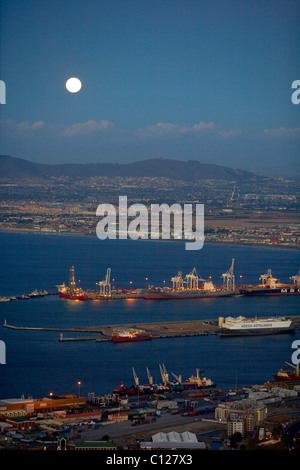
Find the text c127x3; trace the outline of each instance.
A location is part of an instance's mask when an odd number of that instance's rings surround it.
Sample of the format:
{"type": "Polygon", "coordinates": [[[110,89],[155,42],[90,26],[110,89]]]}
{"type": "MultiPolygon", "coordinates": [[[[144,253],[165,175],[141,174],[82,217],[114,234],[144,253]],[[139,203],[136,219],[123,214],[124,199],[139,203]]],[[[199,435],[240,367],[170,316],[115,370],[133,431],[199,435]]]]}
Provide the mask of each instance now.
{"type": "Polygon", "coordinates": [[[149,463],[153,465],[176,465],[180,464],[185,465],[191,465],[193,462],[192,455],[188,454],[181,455],[179,454],[152,454],[150,458],[143,458],[139,456],[119,456],[115,454],[113,456],[107,457],[106,462],[107,465],[124,465],[136,467],[143,463],[149,463]]]}

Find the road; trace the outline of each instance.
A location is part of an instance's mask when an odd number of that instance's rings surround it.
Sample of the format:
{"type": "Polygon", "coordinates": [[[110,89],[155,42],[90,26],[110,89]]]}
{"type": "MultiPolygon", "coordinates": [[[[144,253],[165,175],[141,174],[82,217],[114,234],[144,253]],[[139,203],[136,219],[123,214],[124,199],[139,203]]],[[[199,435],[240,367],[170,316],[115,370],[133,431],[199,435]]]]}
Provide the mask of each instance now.
{"type": "Polygon", "coordinates": [[[101,440],[106,435],[113,439],[128,436],[126,437],[132,436],[133,439],[138,438],[139,435],[146,435],[149,437],[157,432],[167,432],[172,431],[182,432],[186,430],[190,427],[196,427],[198,433],[204,433],[222,429],[225,427],[221,423],[213,422],[214,414],[206,415],[205,419],[210,419],[213,421],[203,421],[200,416],[189,417],[191,416],[172,415],[168,413],[164,414],[154,422],[132,426],[131,427],[132,421],[130,420],[122,422],[103,425],[103,424],[97,429],[86,429],[82,427],[80,432],[81,436],[79,440],[101,440]]]}

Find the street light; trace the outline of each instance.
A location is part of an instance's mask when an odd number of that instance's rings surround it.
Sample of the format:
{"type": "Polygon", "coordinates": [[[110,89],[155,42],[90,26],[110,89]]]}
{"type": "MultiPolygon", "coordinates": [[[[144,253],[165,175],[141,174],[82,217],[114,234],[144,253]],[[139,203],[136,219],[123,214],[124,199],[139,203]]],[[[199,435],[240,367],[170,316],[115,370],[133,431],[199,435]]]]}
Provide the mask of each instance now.
{"type": "Polygon", "coordinates": [[[79,381],[77,382],[79,393],[78,397],[79,396],[80,398],[80,391],[81,381],[79,381]]]}

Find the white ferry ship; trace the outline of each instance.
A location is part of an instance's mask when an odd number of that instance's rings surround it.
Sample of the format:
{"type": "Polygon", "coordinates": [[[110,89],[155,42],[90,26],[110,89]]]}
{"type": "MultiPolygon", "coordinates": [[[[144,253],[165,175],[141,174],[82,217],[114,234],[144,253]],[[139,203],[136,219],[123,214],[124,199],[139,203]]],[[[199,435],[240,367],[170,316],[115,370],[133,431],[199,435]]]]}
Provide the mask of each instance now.
{"type": "Polygon", "coordinates": [[[260,318],[248,319],[242,316],[236,318],[230,317],[225,318],[223,317],[219,317],[220,336],[252,335],[273,334],[294,332],[295,328],[293,321],[282,317],[260,318]]]}

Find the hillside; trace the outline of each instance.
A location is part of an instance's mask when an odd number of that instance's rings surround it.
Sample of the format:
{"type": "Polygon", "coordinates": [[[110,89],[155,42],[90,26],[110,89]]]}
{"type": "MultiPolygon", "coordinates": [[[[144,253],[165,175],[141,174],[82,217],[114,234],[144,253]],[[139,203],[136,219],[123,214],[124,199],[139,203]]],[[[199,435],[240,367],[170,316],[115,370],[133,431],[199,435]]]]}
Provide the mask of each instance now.
{"type": "Polygon", "coordinates": [[[0,176],[1,180],[19,181],[26,179],[47,179],[51,177],[55,177],[64,176],[74,178],[97,176],[109,176],[113,177],[117,176],[140,177],[167,177],[174,180],[195,181],[203,179],[228,180],[236,180],[234,181],[249,180],[257,175],[246,171],[228,168],[220,165],[203,163],[196,161],[182,161],[162,158],[143,160],[132,163],[117,164],[109,163],[84,163],[48,164],[36,163],[14,157],[4,155],[0,155],[0,176]]]}

